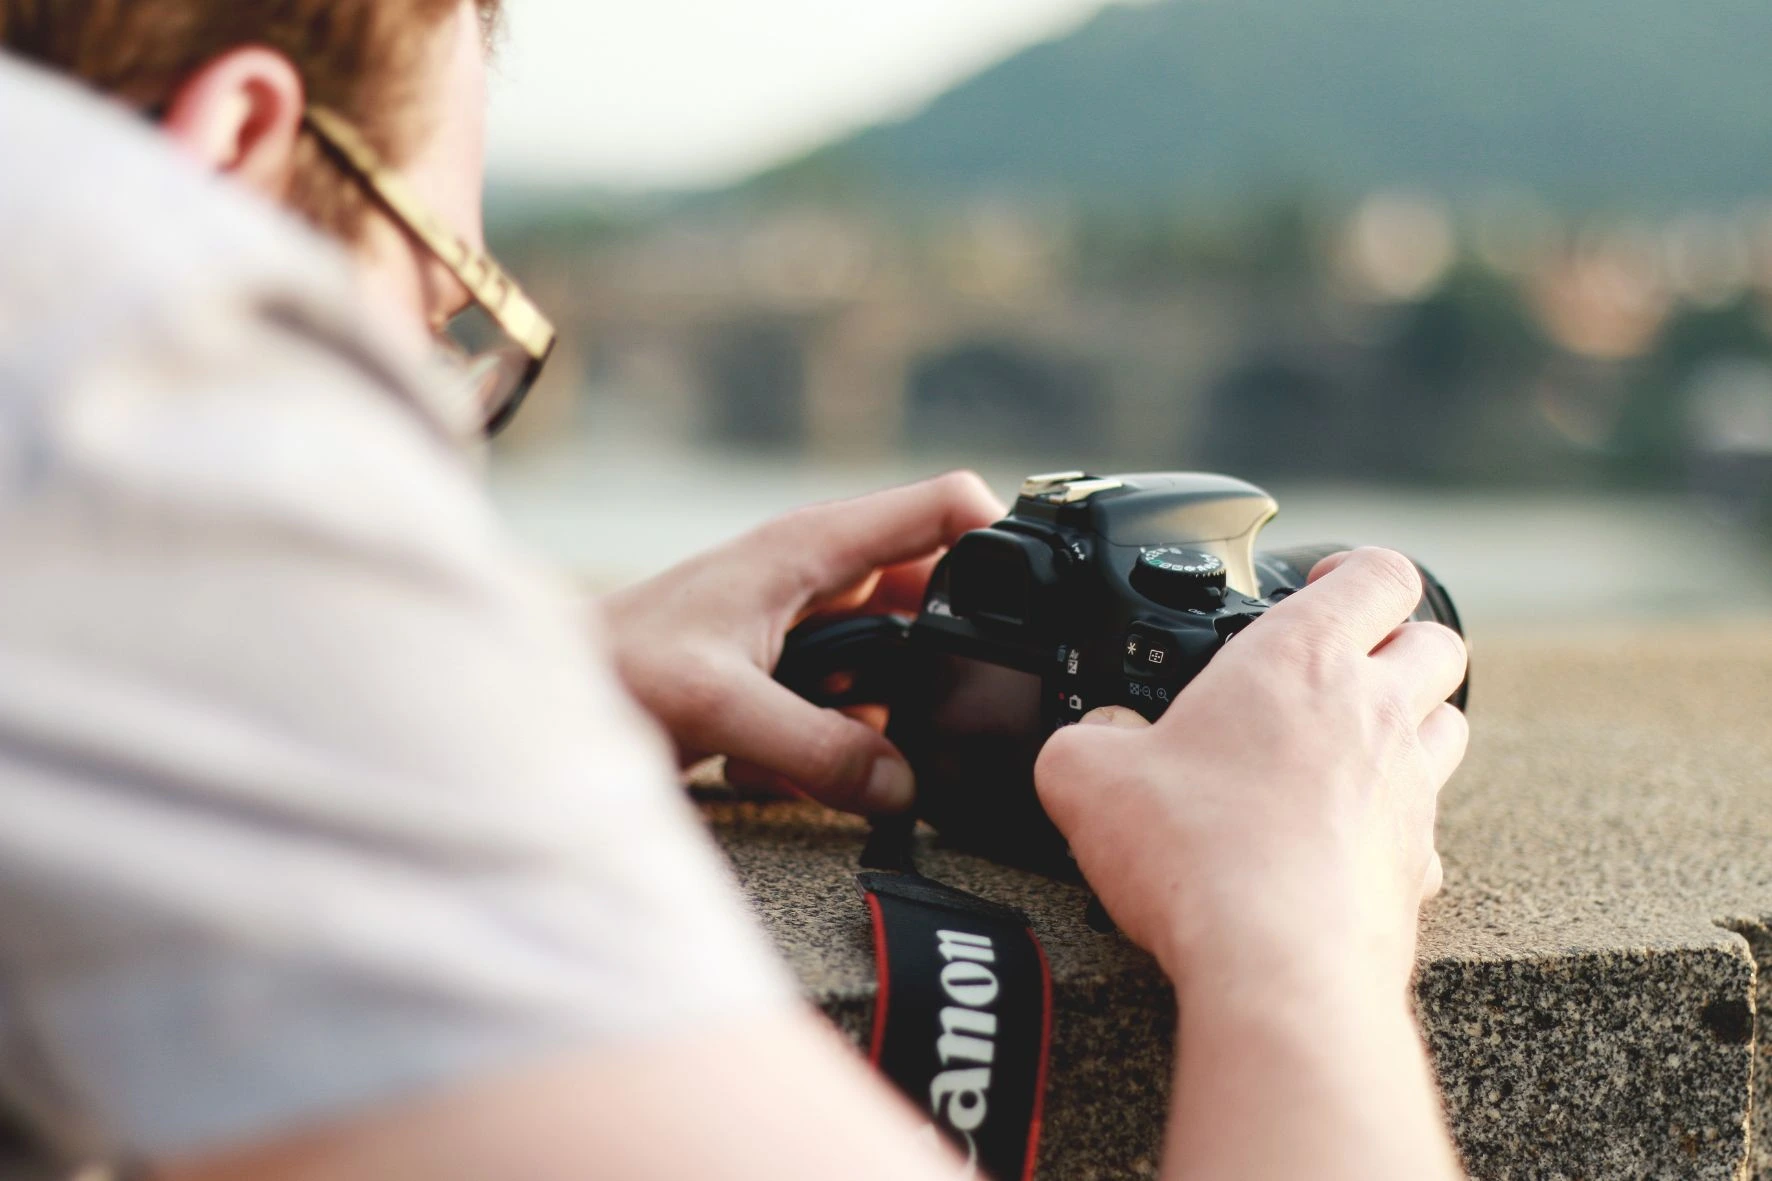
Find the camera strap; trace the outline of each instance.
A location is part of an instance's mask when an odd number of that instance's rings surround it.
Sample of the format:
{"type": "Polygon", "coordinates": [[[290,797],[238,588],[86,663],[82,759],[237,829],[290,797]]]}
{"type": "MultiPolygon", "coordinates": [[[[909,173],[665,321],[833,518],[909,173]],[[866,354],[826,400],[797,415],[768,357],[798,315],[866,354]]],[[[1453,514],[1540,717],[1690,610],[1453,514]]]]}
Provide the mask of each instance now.
{"type": "Polygon", "coordinates": [[[864,864],[894,863],[893,868],[857,874],[872,921],[878,984],[869,1058],[968,1159],[968,1177],[984,1174],[1002,1181],[1030,1181],[1036,1164],[1051,1040],[1051,976],[1046,956],[1024,912],[978,898],[920,875],[909,862],[908,841],[884,858],[877,838],[864,856],[864,864]]]}

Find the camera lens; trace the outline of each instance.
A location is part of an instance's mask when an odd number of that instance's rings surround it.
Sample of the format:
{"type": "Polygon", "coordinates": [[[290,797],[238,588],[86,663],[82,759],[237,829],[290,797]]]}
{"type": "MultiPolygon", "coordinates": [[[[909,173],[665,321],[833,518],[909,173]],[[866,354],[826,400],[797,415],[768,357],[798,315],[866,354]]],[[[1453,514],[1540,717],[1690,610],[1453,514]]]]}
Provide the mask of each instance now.
{"type": "MultiPolygon", "coordinates": [[[[1354,548],[1343,544],[1321,544],[1257,553],[1255,559],[1263,597],[1273,600],[1282,597],[1281,592],[1305,586],[1311,569],[1324,558],[1354,548]]],[[[1410,619],[1417,621],[1439,622],[1464,636],[1461,620],[1449,593],[1427,568],[1416,562],[1423,584],[1423,597],[1410,619]]],[[[1449,700],[1463,710],[1468,696],[1468,677],[1449,700]]]]}

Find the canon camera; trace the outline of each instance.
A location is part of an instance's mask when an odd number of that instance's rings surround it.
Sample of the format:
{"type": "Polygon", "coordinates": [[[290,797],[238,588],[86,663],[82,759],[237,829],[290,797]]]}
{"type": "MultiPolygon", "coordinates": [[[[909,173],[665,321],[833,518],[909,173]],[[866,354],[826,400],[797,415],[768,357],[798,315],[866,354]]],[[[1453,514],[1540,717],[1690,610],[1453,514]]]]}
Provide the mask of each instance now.
{"type": "MultiPolygon", "coordinates": [[[[1067,471],[1028,479],[1007,519],[963,536],[937,566],[917,618],[877,617],[805,624],[789,636],[776,677],[796,692],[828,706],[881,703],[890,707],[887,735],[907,757],[918,779],[915,812],[955,845],[1012,863],[1059,873],[1068,867],[1064,842],[1042,812],[1033,785],[1033,766],[1046,738],[1099,706],[1126,706],[1154,721],[1225,645],[1280,600],[1302,586],[1316,561],[1347,546],[1323,545],[1257,553],[1255,536],[1278,512],[1273,498],[1239,479],[1197,472],[1099,476],[1067,471]]],[[[1453,603],[1439,583],[1423,569],[1424,596],[1413,617],[1461,628],[1453,603]]],[[[1466,687],[1461,687],[1452,702],[1463,709],[1466,687]]]]}

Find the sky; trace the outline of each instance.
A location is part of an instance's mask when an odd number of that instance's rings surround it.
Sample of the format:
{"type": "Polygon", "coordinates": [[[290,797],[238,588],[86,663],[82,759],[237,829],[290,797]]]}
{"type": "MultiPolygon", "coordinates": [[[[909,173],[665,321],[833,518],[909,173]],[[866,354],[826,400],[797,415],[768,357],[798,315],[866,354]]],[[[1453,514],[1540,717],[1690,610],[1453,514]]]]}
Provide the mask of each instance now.
{"type": "Polygon", "coordinates": [[[734,180],[853,128],[909,113],[947,87],[1020,47],[1068,30],[1109,0],[509,0],[509,26],[493,85],[491,166],[495,180],[590,185],[625,190],[706,186],[734,180]]]}

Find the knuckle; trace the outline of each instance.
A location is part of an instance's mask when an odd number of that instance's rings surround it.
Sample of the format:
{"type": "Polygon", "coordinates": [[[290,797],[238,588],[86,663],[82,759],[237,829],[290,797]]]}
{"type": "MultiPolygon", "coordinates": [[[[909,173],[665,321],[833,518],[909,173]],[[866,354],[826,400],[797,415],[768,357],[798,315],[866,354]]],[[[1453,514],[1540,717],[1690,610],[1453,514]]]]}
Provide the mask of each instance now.
{"type": "Polygon", "coordinates": [[[948,472],[935,478],[932,482],[941,501],[950,510],[956,510],[968,517],[991,519],[1001,516],[1006,510],[990,486],[980,474],[970,469],[961,469],[948,472]]]}
{"type": "Polygon", "coordinates": [[[804,552],[808,538],[817,538],[830,531],[837,508],[835,504],[814,504],[794,508],[763,527],[767,538],[773,549],[785,554],[794,554],[804,552]]]}
{"type": "Polygon", "coordinates": [[[1392,745],[1410,745],[1416,741],[1417,727],[1411,706],[1402,693],[1388,691],[1379,695],[1374,706],[1373,716],[1381,739],[1392,745]]]}
{"type": "Polygon", "coordinates": [[[970,469],[957,469],[945,473],[935,478],[935,484],[939,490],[956,500],[975,500],[994,497],[989,485],[979,473],[970,469]]]}
{"type": "Polygon", "coordinates": [[[1451,628],[1443,624],[1435,622],[1423,622],[1412,625],[1425,630],[1425,634],[1433,636],[1435,641],[1443,647],[1447,655],[1449,663],[1454,663],[1461,669],[1468,665],[1468,649],[1465,639],[1451,628]]]}
{"type": "Polygon", "coordinates": [[[822,724],[811,728],[806,736],[803,774],[816,786],[831,788],[860,788],[865,785],[872,766],[873,754],[870,749],[852,740],[855,724],[835,709],[826,709],[822,713],[822,724]]]}
{"type": "Polygon", "coordinates": [[[1405,665],[1420,676],[1437,675],[1450,666],[1465,667],[1468,658],[1465,642],[1457,632],[1439,622],[1414,621],[1403,624],[1388,647],[1403,654],[1405,665]]]}
{"type": "Polygon", "coordinates": [[[792,543],[792,539],[804,531],[804,524],[800,519],[807,509],[796,509],[789,513],[759,525],[742,538],[721,548],[721,552],[749,555],[774,567],[792,565],[800,562],[800,553],[792,543]]]}
{"type": "Polygon", "coordinates": [[[1423,592],[1423,585],[1419,571],[1412,560],[1395,550],[1376,547],[1365,547],[1354,552],[1349,561],[1356,562],[1375,579],[1409,596],[1413,602],[1419,599],[1423,592]]]}
{"type": "Polygon", "coordinates": [[[833,523],[834,505],[813,505],[795,509],[766,524],[751,536],[751,555],[764,563],[778,584],[806,593],[822,585],[838,554],[844,532],[833,523]]]}
{"type": "Polygon", "coordinates": [[[1435,708],[1435,724],[1446,729],[1460,750],[1468,746],[1471,732],[1469,718],[1464,712],[1449,702],[1443,702],[1435,708]]]}
{"type": "Polygon", "coordinates": [[[1295,625],[1272,637],[1275,659],[1283,665],[1291,675],[1309,689],[1318,690],[1329,688],[1344,675],[1346,663],[1343,650],[1326,628],[1295,625]]]}
{"type": "Polygon", "coordinates": [[[717,663],[706,660],[690,660],[678,669],[675,676],[675,714],[682,720],[695,723],[704,728],[725,714],[734,700],[731,679],[717,663]]]}

